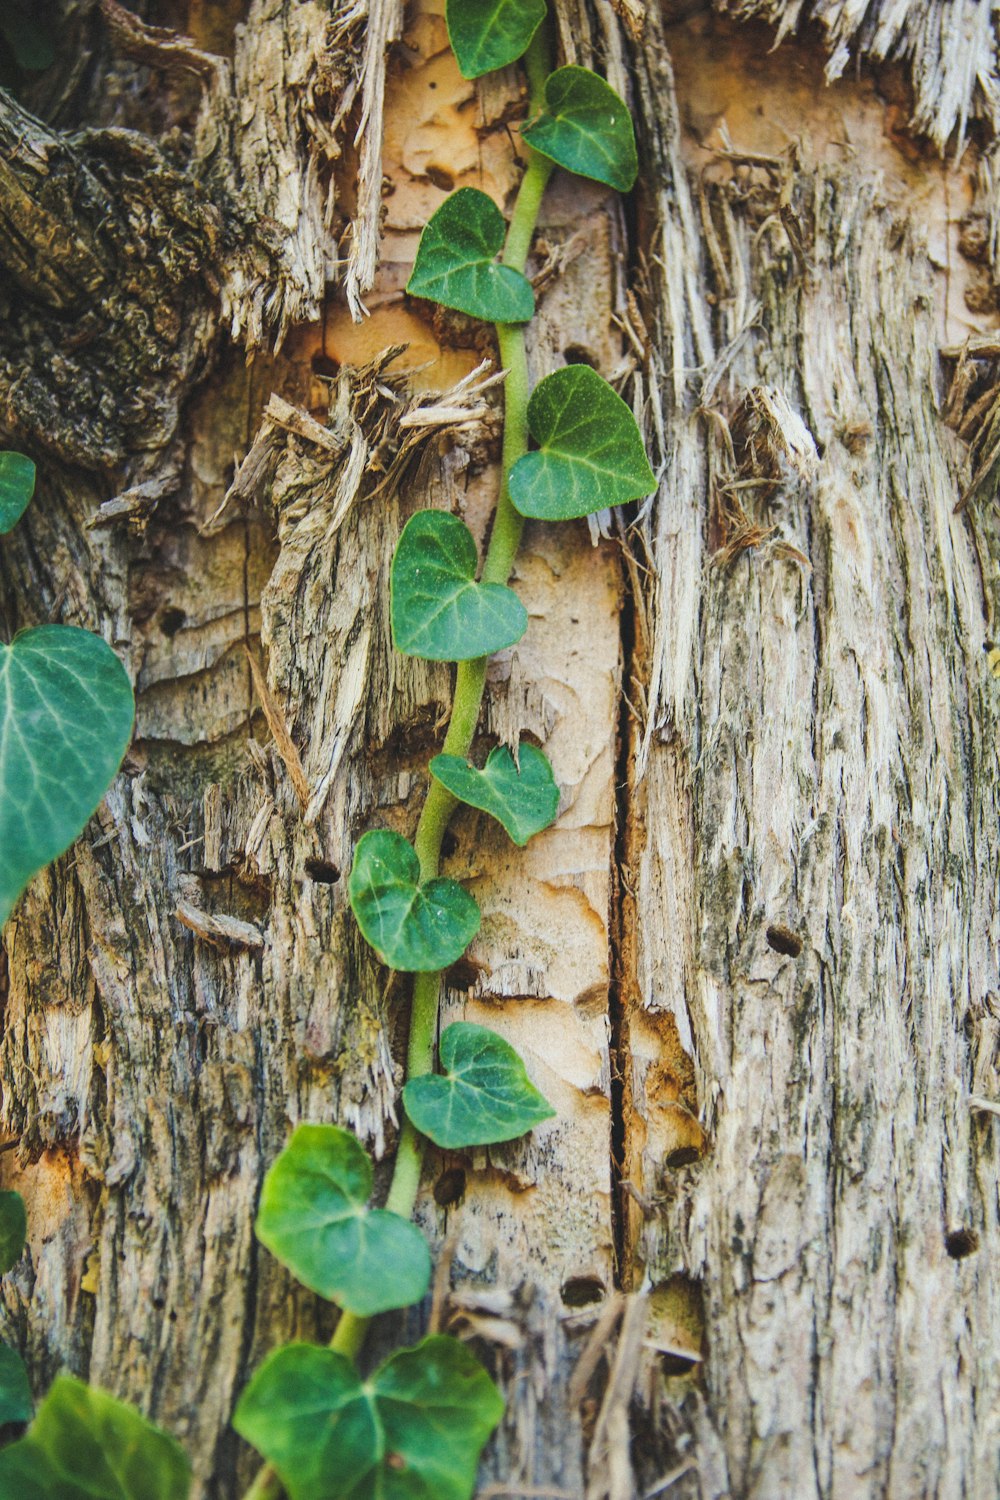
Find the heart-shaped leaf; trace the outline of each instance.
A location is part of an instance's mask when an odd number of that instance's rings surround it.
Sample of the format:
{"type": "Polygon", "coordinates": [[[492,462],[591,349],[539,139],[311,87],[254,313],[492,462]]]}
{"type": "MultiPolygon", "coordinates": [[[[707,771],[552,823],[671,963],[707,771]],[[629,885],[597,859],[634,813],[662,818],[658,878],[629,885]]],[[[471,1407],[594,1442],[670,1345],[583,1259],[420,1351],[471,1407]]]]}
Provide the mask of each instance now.
{"type": "Polygon", "coordinates": [[[441,1037],[439,1052],[443,1075],[426,1074],[407,1081],[403,1093],[405,1109],[416,1129],[442,1148],[450,1149],[493,1144],[517,1138],[556,1113],[529,1080],[521,1057],[505,1040],[487,1028],[461,1021],[446,1028],[441,1037]]]}
{"type": "Polygon", "coordinates": [[[522,56],[546,13],[545,0],[447,0],[446,17],[450,41],[463,77],[472,79],[510,64],[522,56]]]}
{"type": "Polygon", "coordinates": [[[395,646],[404,654],[442,661],[462,661],[489,655],[517,642],[527,629],[527,612],[515,592],[504,585],[475,582],[478,559],[475,542],[467,526],[460,519],[435,509],[415,513],[405,526],[396,549],[391,570],[391,618],[395,646]]]}
{"type": "Polygon", "coordinates": [[[145,1420],[136,1411],[101,1391],[65,1375],[54,1380],[27,1435],[0,1452],[0,1497],[21,1500],[187,1500],[192,1471],[185,1454],[175,1440],[145,1420]]]}
{"type": "Polygon", "coordinates": [[[30,1421],[33,1411],[33,1399],[25,1365],[18,1352],[6,1345],[0,1345],[0,1425],[30,1421]]]}
{"type": "Polygon", "coordinates": [[[421,885],[419,860],[411,845],[399,834],[382,830],[366,833],[358,843],[349,880],[349,899],[362,934],[388,966],[404,972],[434,972],[456,962],[478,930],[481,918],[477,902],[456,881],[440,877],[421,885]]]}
{"type": "Polygon", "coordinates": [[[0,1191],[0,1274],[8,1272],[19,1260],[24,1250],[27,1228],[26,1212],[23,1199],[17,1191],[0,1191]]]}
{"type": "Polygon", "coordinates": [[[18,65],[25,70],[41,70],[51,66],[55,59],[55,53],[50,35],[41,18],[31,14],[31,0],[3,0],[0,10],[0,31],[9,45],[18,65]]]}
{"type": "Polygon", "coordinates": [[[505,237],[505,220],[493,200],[478,189],[463,188],[449,196],[428,222],[422,233],[407,292],[487,321],[519,324],[530,320],[534,312],[534,296],[530,283],[521,272],[495,262],[505,237]]]}
{"type": "Polygon", "coordinates": [[[499,821],[516,844],[523,847],[534,834],[552,824],[558,808],[559,792],[549,762],[543,753],[531,744],[525,743],[518,750],[519,767],[507,746],[494,747],[481,771],[460,757],[443,754],[432,758],[429,768],[432,774],[459,801],[485,812],[499,821]]]}
{"type": "Polygon", "coordinates": [[[232,1420],[233,1428],[274,1465],[291,1500],[334,1500],[335,1496],[375,1493],[374,1487],[355,1489],[381,1470],[385,1450],[384,1437],[370,1393],[362,1383],[350,1359],[337,1351],[297,1342],[275,1351],[265,1360],[238,1401],[232,1420]]]}
{"type": "Polygon", "coordinates": [[[36,465],[24,455],[11,451],[0,451],[0,534],[9,532],[20,518],[31,499],[34,491],[36,475],[36,465]]]}
{"type": "Polygon", "coordinates": [[[369,1157],[350,1132],[329,1124],[300,1124],[264,1178],[256,1227],[257,1238],[307,1287],[361,1318],[419,1302],[428,1287],[431,1265],[427,1243],[415,1224],[390,1211],[366,1208],[374,1181],[369,1157]]]}
{"type": "Polygon", "coordinates": [[[452,1338],[436,1335],[393,1355],[364,1383],[347,1357],[329,1349],[297,1343],[274,1352],[262,1365],[238,1403],[232,1423],[237,1431],[272,1463],[292,1500],[470,1500],[480,1453],[503,1413],[503,1400],[485,1371],[465,1348],[452,1338]]]}
{"type": "Polygon", "coordinates": [[[529,431],[540,447],[518,459],[511,470],[509,487],[512,503],[522,515],[549,520],[563,520],[581,517],[652,493],[656,484],[634,416],[619,395],[588,365],[574,365],[558,370],[539,382],[528,404],[529,431]]]}
{"type": "Polygon", "coordinates": [[[608,185],[620,191],[629,191],[639,171],[633,124],[625,103],[609,85],[593,71],[579,66],[566,66],[551,74],[545,84],[545,111],[522,129],[522,138],[538,152],[570,171],[608,185]]]}
{"type": "Polygon", "coordinates": [[[84,828],[118,769],[131,736],[135,705],[129,679],[119,659],[100,637],[75,627],[44,626],[18,634],[10,646],[0,643],[0,925],[6,920],[18,895],[32,876],[66,849],[84,828]]]}

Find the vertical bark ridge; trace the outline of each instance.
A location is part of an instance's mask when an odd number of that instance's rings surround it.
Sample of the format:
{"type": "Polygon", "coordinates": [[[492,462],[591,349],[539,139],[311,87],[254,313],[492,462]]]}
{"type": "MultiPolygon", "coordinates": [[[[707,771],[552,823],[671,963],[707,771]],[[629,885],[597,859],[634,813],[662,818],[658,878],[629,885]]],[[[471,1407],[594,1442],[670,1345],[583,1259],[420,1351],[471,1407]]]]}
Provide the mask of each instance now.
{"type": "MultiPolygon", "coordinates": [[[[657,344],[676,348],[672,313],[693,281],[718,300],[718,361],[703,358],[668,429],[668,476],[645,532],[657,566],[649,629],[654,690],[636,811],[637,994],[631,1026],[632,1089],[639,1104],[628,1174],[659,1213],[633,1216],[636,1252],[654,1284],[696,1279],[704,1301],[706,1391],[735,1495],[992,1495],[996,1486],[993,1260],[965,1247],[990,1243],[997,1232],[996,1192],[981,1190],[995,1169],[996,1147],[969,1103],[996,986],[996,867],[981,831],[996,817],[996,705],[983,657],[987,604],[980,554],[992,587],[996,534],[981,515],[979,544],[953,508],[961,492],[961,457],[938,415],[937,302],[919,234],[861,171],[812,169],[791,200],[795,221],[747,222],[738,196],[704,186],[703,231],[665,266],[657,344]],[[685,1115],[693,1096],[683,1057],[693,1058],[706,1152],[685,1115]]],[[[717,1448],[701,1434],[697,1469],[682,1480],[691,1494],[718,1493],[717,1448]]],[[[671,1400],[683,1411],[689,1377],[678,1375],[671,1400]]]]}

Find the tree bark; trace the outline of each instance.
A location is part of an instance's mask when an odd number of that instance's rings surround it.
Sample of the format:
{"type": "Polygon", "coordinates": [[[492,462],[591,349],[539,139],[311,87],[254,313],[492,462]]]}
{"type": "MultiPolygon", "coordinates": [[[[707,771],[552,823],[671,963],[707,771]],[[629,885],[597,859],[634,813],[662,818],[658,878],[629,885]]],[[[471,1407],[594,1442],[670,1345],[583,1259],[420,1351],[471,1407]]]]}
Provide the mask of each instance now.
{"type": "MultiPolygon", "coordinates": [[[[633,201],[555,177],[536,249],[532,376],[584,359],[615,381],[644,424],[660,487],[637,511],[558,528],[530,525],[514,579],[532,619],[525,641],[493,662],[481,737],[543,742],[563,792],[557,824],[521,852],[471,811],[456,819],[446,867],[478,896],[484,929],[447,984],[445,1014],[488,1023],[516,1044],[559,1116],[524,1142],[467,1154],[430,1153],[419,1215],[439,1265],[432,1305],[377,1321],[373,1354],[436,1323],[472,1340],[509,1401],[480,1477],[482,1495],[989,1499],[1000,1490],[998,1250],[1000,687],[991,670],[997,576],[996,42],[985,6],[925,0],[861,21],[839,0],[637,4],[559,0],[562,58],[599,66],[634,108],[643,166],[633,201]]],[[[30,1252],[0,1286],[1,1335],[24,1350],[38,1392],[64,1366],[140,1406],[182,1439],[196,1466],[195,1500],[236,1500],[257,1462],[228,1427],[236,1396],[265,1353],[289,1337],[328,1334],[331,1315],[256,1245],[252,1228],[261,1177],[299,1119],[335,1119],[355,1130],[387,1168],[395,1135],[408,994],[360,941],[345,896],[353,843],[372,825],[412,833],[450,694],[449,670],[394,655],[388,631],[388,567],[403,520],[424,504],[458,510],[482,538],[496,493],[499,409],[488,330],[403,296],[419,230],[448,190],[473,184],[509,202],[524,104],[516,70],[473,86],[457,75],[438,0],[195,5],[158,16],[66,3],[93,61],[0,98],[0,408],[8,435],[40,460],[39,496],[0,553],[0,608],[7,631],[48,618],[100,629],[131,666],[140,704],[134,750],[85,837],[23,897],[0,946],[3,1179],[28,1201],[30,1252]]]]}

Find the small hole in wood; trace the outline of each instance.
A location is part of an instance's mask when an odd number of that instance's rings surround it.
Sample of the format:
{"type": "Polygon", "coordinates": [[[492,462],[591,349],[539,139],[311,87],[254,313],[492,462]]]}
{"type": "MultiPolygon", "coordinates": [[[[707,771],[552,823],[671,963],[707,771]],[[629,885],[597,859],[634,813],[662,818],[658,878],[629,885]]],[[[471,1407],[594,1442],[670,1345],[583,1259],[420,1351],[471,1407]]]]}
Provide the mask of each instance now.
{"type": "Polygon", "coordinates": [[[450,192],[454,187],[454,175],[446,169],[436,165],[426,165],[425,174],[434,186],[445,192],[450,192]]]}
{"type": "Polygon", "coordinates": [[[458,846],[457,840],[454,834],[447,830],[442,838],[441,854],[443,858],[451,857],[455,852],[458,846]]]}
{"type": "Polygon", "coordinates": [[[768,946],[773,950],[781,954],[794,958],[798,958],[802,952],[803,944],[801,938],[790,929],[782,924],[771,924],[766,930],[765,936],[768,946]]]}
{"type": "Polygon", "coordinates": [[[340,879],[341,872],[337,866],[327,861],[316,858],[308,858],[305,862],[305,871],[308,877],[317,883],[334,884],[340,879]]]}
{"type": "Polygon", "coordinates": [[[466,1173],[461,1167],[453,1167],[445,1170],[440,1176],[434,1186],[433,1193],[436,1202],[442,1207],[451,1205],[459,1201],[464,1194],[466,1186],[466,1173]]]}
{"type": "Polygon", "coordinates": [[[569,1278],[563,1285],[561,1291],[562,1301],[567,1307],[578,1308],[594,1304],[603,1300],[605,1293],[605,1286],[598,1278],[590,1276],[569,1278]]]}
{"type": "Polygon", "coordinates": [[[314,375],[324,378],[334,378],[339,372],[340,367],[337,361],[324,351],[315,353],[311,360],[311,370],[314,375]]]}
{"type": "Polygon", "coordinates": [[[586,365],[596,369],[598,361],[592,351],[580,344],[571,343],[564,348],[563,355],[566,365],[586,365]]]}
{"type": "Polygon", "coordinates": [[[954,1259],[962,1259],[975,1252],[979,1247],[979,1235],[971,1228],[961,1228],[945,1234],[945,1247],[949,1256],[954,1259]]]}
{"type": "Polygon", "coordinates": [[[664,1375],[672,1377],[686,1375],[694,1368],[698,1361],[676,1353],[664,1353],[661,1358],[661,1370],[664,1375]]]}
{"type": "Polygon", "coordinates": [[[160,614],[159,623],[161,631],[167,638],[172,639],[185,624],[187,620],[187,615],[182,609],[174,607],[168,607],[160,614]]]}
{"type": "Polygon", "coordinates": [[[480,975],[486,971],[485,966],[464,955],[445,972],[445,982],[448,988],[458,990],[467,991],[475,986],[480,975]]]}
{"type": "Polygon", "coordinates": [[[669,1153],[665,1159],[665,1165],[671,1169],[677,1169],[691,1165],[699,1160],[701,1153],[693,1146],[682,1146],[669,1153]]]}

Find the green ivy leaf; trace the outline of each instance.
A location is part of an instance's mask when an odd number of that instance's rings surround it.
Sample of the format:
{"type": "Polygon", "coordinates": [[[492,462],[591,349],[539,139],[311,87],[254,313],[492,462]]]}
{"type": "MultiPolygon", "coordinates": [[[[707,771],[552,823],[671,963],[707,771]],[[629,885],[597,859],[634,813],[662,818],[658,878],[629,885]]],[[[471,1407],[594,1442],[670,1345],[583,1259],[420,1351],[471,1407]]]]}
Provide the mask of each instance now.
{"type": "Polygon", "coordinates": [[[33,16],[27,5],[16,0],[0,0],[0,32],[9,45],[18,65],[24,70],[42,70],[51,66],[55,59],[55,52],[50,38],[37,16],[33,16]]]}
{"type": "Polygon", "coordinates": [[[422,510],[411,516],[400,537],[391,567],[391,617],[395,647],[404,654],[442,661],[468,660],[492,654],[520,640],[527,627],[527,611],[514,591],[504,585],[475,582],[478,558],[474,539],[463,521],[440,510],[422,510]]]}
{"type": "Polygon", "coordinates": [[[35,492],[36,467],[32,460],[19,453],[11,451],[0,451],[0,535],[9,532],[21,517],[35,492]]]}
{"type": "Polygon", "coordinates": [[[482,190],[463,187],[447,198],[425,226],[419,243],[415,262],[406,291],[489,322],[520,323],[530,321],[534,312],[534,295],[528,279],[518,270],[495,263],[505,237],[505,220],[496,205],[482,190]]]}
{"type": "Polygon", "coordinates": [[[523,55],[546,14],[545,0],[447,0],[446,17],[450,42],[463,77],[473,79],[511,64],[523,55]]]}
{"type": "Polygon", "coordinates": [[[503,1414],[504,1402],[495,1385],[472,1354],[454,1338],[438,1335],[427,1337],[414,1348],[397,1351],[376,1372],[371,1384],[385,1436],[388,1475],[381,1494],[401,1500],[467,1500],[473,1491],[480,1452],[503,1414]]]}
{"type": "Polygon", "coordinates": [[[523,847],[535,834],[552,824],[558,808],[559,793],[549,761],[543,753],[531,744],[523,743],[518,751],[519,767],[507,746],[497,746],[489,753],[484,769],[478,770],[460,757],[444,754],[433,757],[429,767],[432,775],[454,796],[464,804],[482,810],[500,822],[515,843],[523,847]]]}
{"type": "Polygon", "coordinates": [[[638,161],[632,120],[624,101],[600,76],[589,69],[568,65],[551,74],[545,84],[546,109],[538,118],[522,128],[522,138],[535,150],[573,173],[596,180],[620,191],[628,191],[634,184],[638,171],[638,161]]]}
{"type": "Polygon", "coordinates": [[[402,1095],[406,1112],[416,1129],[440,1147],[450,1149],[493,1144],[517,1138],[556,1113],[529,1080],[521,1057],[505,1040],[487,1028],[461,1021],[444,1029],[439,1049],[443,1075],[426,1074],[407,1081],[402,1095]]]}
{"type": "Polygon", "coordinates": [[[0,926],[31,876],[63,852],[83,830],[118,769],[132,734],[134,703],[131,685],[121,662],[100,637],[78,628],[50,625],[21,632],[9,646],[0,642],[0,926]]]}
{"type": "Polygon", "coordinates": [[[30,1421],[33,1411],[33,1399],[25,1365],[17,1351],[0,1343],[0,1425],[30,1421]]]}
{"type": "Polygon", "coordinates": [[[400,834],[382,830],[366,833],[358,843],[349,880],[349,899],[362,934],[388,966],[404,972],[434,972],[456,962],[477,932],[482,918],[475,900],[456,881],[440,877],[421,885],[419,861],[414,849],[400,834]]]}
{"type": "Polygon", "coordinates": [[[0,1452],[0,1495],[5,1500],[115,1500],[187,1500],[192,1470],[185,1454],[175,1440],[145,1420],[135,1410],[99,1390],[62,1375],[53,1382],[27,1435],[0,1452]]]}
{"type": "Polygon", "coordinates": [[[634,416],[619,395],[588,365],[574,365],[558,370],[541,381],[533,392],[528,405],[528,426],[540,448],[520,457],[511,470],[509,486],[512,503],[522,515],[553,521],[581,517],[652,493],[656,484],[634,416]]]}
{"type": "Polygon", "coordinates": [[[25,1247],[27,1228],[26,1212],[23,1199],[17,1191],[0,1191],[0,1274],[10,1271],[20,1258],[25,1247]]]}
{"type": "Polygon", "coordinates": [[[273,1465],[292,1500],[470,1500],[481,1450],[503,1414],[503,1400],[485,1371],[459,1342],[438,1334],[393,1355],[364,1383],[346,1356],[326,1348],[297,1343],[276,1351],[264,1362],[237,1405],[232,1425],[273,1465]]]}
{"type": "Polygon", "coordinates": [[[307,1287],[358,1316],[366,1317],[419,1302],[428,1288],[431,1266],[428,1244],[415,1224],[390,1211],[366,1208],[374,1181],[369,1155],[348,1131],[329,1124],[300,1124],[264,1179],[256,1227],[257,1238],[307,1287]]]}
{"type": "Polygon", "coordinates": [[[375,1494],[374,1487],[354,1488],[380,1470],[385,1440],[370,1396],[349,1359],[339,1352],[298,1342],[275,1351],[265,1360],[238,1401],[233,1418],[233,1428],[274,1465],[291,1500],[334,1500],[334,1496],[375,1494]]]}

